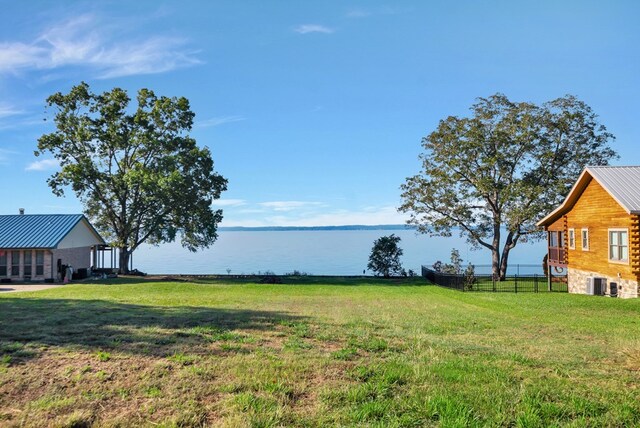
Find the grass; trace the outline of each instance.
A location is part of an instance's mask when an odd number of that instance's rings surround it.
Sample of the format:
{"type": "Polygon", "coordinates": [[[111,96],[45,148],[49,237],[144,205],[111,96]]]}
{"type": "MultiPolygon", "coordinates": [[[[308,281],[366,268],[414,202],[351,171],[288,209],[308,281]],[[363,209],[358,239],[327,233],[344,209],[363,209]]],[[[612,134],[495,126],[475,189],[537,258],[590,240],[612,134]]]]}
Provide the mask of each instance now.
{"type": "Polygon", "coordinates": [[[268,427],[272,426],[511,427],[607,427],[640,425],[640,300],[624,300],[564,294],[463,293],[425,285],[421,279],[324,278],[303,276],[288,278],[283,285],[258,285],[247,279],[198,279],[176,282],[125,279],[97,284],[78,284],[32,293],[0,294],[0,426],[189,426],[268,427]]]}

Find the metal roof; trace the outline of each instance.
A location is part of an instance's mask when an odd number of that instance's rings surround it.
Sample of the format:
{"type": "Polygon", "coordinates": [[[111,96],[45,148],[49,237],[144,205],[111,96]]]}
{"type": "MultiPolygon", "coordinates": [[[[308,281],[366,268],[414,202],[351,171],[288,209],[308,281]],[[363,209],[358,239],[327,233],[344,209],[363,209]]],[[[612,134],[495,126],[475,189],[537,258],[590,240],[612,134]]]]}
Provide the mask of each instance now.
{"type": "Polygon", "coordinates": [[[640,166],[623,166],[619,167],[587,167],[586,169],[591,175],[629,214],[636,214],[640,213],[640,166]]]}
{"type": "Polygon", "coordinates": [[[84,220],[101,241],[102,239],[82,214],[48,214],[46,215],[0,215],[0,248],[5,249],[18,249],[23,248],[36,249],[40,248],[45,249],[50,249],[55,248],[64,238],[80,221],[84,220]]]}
{"type": "Polygon", "coordinates": [[[565,213],[571,209],[591,180],[594,179],[625,211],[629,214],[640,214],[640,166],[587,166],[582,172],[580,176],[561,205],[537,223],[538,226],[543,226],[552,223],[565,213]]]}

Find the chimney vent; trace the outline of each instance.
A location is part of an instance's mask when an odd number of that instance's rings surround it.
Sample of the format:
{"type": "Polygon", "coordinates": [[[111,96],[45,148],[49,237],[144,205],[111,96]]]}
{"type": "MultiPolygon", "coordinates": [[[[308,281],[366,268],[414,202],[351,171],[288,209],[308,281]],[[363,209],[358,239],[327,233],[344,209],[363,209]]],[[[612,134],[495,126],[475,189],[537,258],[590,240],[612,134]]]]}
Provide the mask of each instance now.
{"type": "Polygon", "coordinates": [[[25,213],[25,209],[23,208],[19,208],[19,213],[20,215],[24,215],[25,213]]]}

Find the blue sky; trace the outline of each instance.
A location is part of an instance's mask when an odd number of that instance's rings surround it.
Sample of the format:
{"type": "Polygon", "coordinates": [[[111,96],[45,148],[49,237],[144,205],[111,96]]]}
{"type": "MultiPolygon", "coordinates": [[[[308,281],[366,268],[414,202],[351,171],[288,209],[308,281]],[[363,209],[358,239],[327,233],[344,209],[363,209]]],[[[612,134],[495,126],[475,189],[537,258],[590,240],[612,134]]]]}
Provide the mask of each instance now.
{"type": "Polygon", "coordinates": [[[56,167],[53,161],[32,156],[39,136],[52,130],[51,122],[44,122],[46,96],[58,91],[65,92],[84,79],[96,92],[122,86],[133,95],[138,88],[148,87],[160,95],[188,97],[197,119],[191,135],[212,150],[217,170],[229,179],[229,189],[217,204],[225,210],[225,226],[369,224],[402,223],[405,218],[396,212],[402,181],[419,170],[420,141],[447,115],[465,115],[475,98],[503,92],[512,100],[539,103],[572,93],[590,105],[617,139],[613,147],[622,155],[617,164],[640,164],[640,24],[640,2],[632,1],[253,1],[191,1],[19,2],[2,0],[0,36],[0,214],[16,213],[21,206],[29,213],[76,213],[83,209],[70,191],[65,199],[53,196],[45,181],[56,167]]]}

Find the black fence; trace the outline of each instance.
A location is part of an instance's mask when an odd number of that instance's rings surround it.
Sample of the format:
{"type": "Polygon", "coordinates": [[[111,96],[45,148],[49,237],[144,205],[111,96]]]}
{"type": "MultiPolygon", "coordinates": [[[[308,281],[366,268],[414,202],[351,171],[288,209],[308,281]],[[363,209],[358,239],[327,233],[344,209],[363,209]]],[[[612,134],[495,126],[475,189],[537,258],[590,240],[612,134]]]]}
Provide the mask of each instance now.
{"type": "MultiPolygon", "coordinates": [[[[509,263],[506,274],[509,276],[528,276],[536,274],[539,275],[544,275],[544,269],[542,263],[536,264],[523,264],[509,263]]],[[[482,275],[491,275],[493,267],[491,264],[474,264],[473,266],[475,274],[482,275]]],[[[462,266],[463,269],[467,266],[462,266]]]]}
{"type": "Polygon", "coordinates": [[[511,292],[515,293],[524,292],[532,293],[545,292],[568,292],[566,277],[553,277],[550,283],[545,275],[533,274],[514,274],[508,275],[501,281],[497,280],[490,274],[474,274],[470,275],[458,274],[448,274],[434,271],[422,265],[422,276],[437,285],[461,291],[482,292],[511,292]]]}

